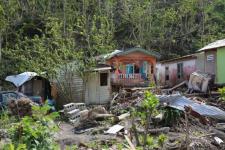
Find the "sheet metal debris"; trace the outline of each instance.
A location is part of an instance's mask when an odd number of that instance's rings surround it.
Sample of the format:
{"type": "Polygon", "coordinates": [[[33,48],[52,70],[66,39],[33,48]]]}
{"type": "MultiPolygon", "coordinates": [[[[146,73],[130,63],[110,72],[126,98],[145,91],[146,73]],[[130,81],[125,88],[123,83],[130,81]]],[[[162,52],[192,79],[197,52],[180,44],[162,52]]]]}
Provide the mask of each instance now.
{"type": "Polygon", "coordinates": [[[115,125],[109,128],[105,133],[111,134],[115,134],[124,128],[124,126],[118,125],[119,124],[115,125]]]}
{"type": "Polygon", "coordinates": [[[30,80],[36,76],[37,76],[37,73],[33,72],[26,72],[16,75],[7,76],[5,79],[7,81],[11,82],[17,87],[21,86],[22,85],[26,82],[30,80]]]}
{"type": "Polygon", "coordinates": [[[197,112],[201,115],[208,117],[215,118],[213,119],[225,120],[225,111],[222,110],[216,107],[204,104],[205,103],[199,103],[195,101],[193,101],[185,97],[178,94],[175,94],[171,95],[160,95],[156,96],[159,98],[161,104],[167,104],[167,106],[183,111],[184,111],[184,106],[191,106],[193,110],[197,112]]]}

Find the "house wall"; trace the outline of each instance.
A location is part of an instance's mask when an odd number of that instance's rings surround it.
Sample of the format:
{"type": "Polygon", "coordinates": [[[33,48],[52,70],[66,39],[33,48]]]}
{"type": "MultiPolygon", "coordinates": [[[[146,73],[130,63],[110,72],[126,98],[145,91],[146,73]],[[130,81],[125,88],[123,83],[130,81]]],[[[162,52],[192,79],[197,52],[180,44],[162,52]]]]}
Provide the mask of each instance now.
{"type": "Polygon", "coordinates": [[[221,47],[223,48],[218,48],[217,51],[217,56],[216,54],[217,58],[217,78],[216,82],[220,84],[224,84],[225,82],[225,47],[221,47]]]}
{"type": "Polygon", "coordinates": [[[40,96],[45,99],[46,99],[51,96],[50,93],[51,95],[50,83],[47,79],[40,77],[36,77],[26,82],[21,86],[20,85],[19,92],[21,92],[28,96],[40,96]]]}
{"type": "Polygon", "coordinates": [[[217,60],[216,55],[216,51],[215,49],[211,49],[213,50],[205,51],[205,73],[208,73],[216,75],[216,69],[217,71],[216,64],[216,58],[217,60]]]}
{"type": "Polygon", "coordinates": [[[204,72],[205,68],[205,53],[203,52],[199,53],[194,54],[197,56],[196,63],[196,70],[202,72],[204,72]]]}
{"type": "Polygon", "coordinates": [[[111,90],[110,75],[110,71],[102,71],[100,72],[95,72],[89,73],[86,75],[85,90],[85,103],[88,104],[105,104],[110,102],[111,98],[111,90]],[[100,86],[100,73],[108,73],[107,82],[107,86],[100,86]]]}
{"type": "MultiPolygon", "coordinates": [[[[112,65],[116,67],[116,69],[117,67],[118,69],[121,64],[126,64],[133,63],[138,64],[136,65],[142,64],[143,61],[147,61],[150,64],[148,70],[148,74],[150,74],[151,69],[151,65],[155,66],[154,67],[153,69],[153,73],[155,72],[156,58],[152,56],[147,55],[141,52],[134,52],[123,56],[116,56],[108,60],[107,61],[106,63],[110,65],[112,65]]],[[[122,69],[122,73],[125,73],[126,69],[124,66],[122,69]]]]}
{"type": "Polygon", "coordinates": [[[84,91],[84,86],[83,79],[75,72],[68,70],[64,71],[66,70],[62,69],[54,81],[57,87],[57,103],[58,107],[60,107],[68,103],[74,102],[75,103],[80,102],[84,102],[84,94],[83,89],[84,91]]]}
{"type": "Polygon", "coordinates": [[[160,85],[165,85],[174,86],[176,84],[185,80],[188,80],[191,73],[195,71],[196,71],[196,59],[189,59],[187,60],[178,60],[170,62],[164,63],[158,63],[157,66],[157,80],[160,85]],[[183,63],[183,78],[179,79],[178,80],[177,73],[177,64],[179,63],[183,63]],[[168,69],[169,75],[169,80],[166,81],[166,67],[169,67],[169,71],[168,69]]]}

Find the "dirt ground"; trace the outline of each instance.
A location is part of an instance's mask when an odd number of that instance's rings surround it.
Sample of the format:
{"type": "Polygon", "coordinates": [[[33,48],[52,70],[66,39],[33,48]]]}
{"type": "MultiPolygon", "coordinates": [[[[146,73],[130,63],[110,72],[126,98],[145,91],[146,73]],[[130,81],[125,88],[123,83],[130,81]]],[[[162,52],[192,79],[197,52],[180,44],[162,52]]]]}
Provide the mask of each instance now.
{"type": "Polygon", "coordinates": [[[74,127],[70,124],[65,122],[61,122],[60,124],[59,122],[59,128],[60,128],[59,132],[55,135],[56,140],[60,145],[61,149],[63,149],[67,146],[71,146],[76,144],[77,145],[87,145],[92,142],[101,141],[107,141],[114,140],[119,141],[120,139],[121,138],[115,135],[98,134],[92,135],[88,133],[86,133],[78,134],[74,133],[74,127]]]}

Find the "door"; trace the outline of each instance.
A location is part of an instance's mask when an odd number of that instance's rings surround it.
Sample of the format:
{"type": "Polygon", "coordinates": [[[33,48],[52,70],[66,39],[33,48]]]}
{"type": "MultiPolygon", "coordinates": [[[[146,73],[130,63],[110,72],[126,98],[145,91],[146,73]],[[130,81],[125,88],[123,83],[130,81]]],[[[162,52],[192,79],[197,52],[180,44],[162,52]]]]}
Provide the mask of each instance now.
{"type": "Polygon", "coordinates": [[[105,104],[109,102],[110,98],[110,83],[109,72],[100,72],[99,75],[100,79],[99,82],[100,80],[99,87],[99,104],[105,104]]]}
{"type": "Polygon", "coordinates": [[[216,51],[207,51],[209,52],[205,52],[205,72],[207,73],[214,74],[215,76],[216,68],[216,61],[215,63],[216,57],[216,51]]]}
{"type": "Polygon", "coordinates": [[[97,83],[98,83],[98,74],[96,73],[90,73],[88,76],[88,78],[86,86],[86,103],[91,104],[97,104],[99,101],[99,96],[98,98],[97,93],[99,93],[99,87],[97,83]]]}

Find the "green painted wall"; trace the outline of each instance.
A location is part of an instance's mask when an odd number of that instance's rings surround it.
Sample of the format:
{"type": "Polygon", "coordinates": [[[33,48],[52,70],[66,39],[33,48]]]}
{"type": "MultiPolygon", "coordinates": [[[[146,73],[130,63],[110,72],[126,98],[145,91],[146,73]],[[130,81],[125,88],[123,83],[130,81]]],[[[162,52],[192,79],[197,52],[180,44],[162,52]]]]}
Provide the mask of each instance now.
{"type": "Polygon", "coordinates": [[[225,47],[221,47],[223,48],[218,48],[217,51],[217,83],[225,83],[225,47]]]}

